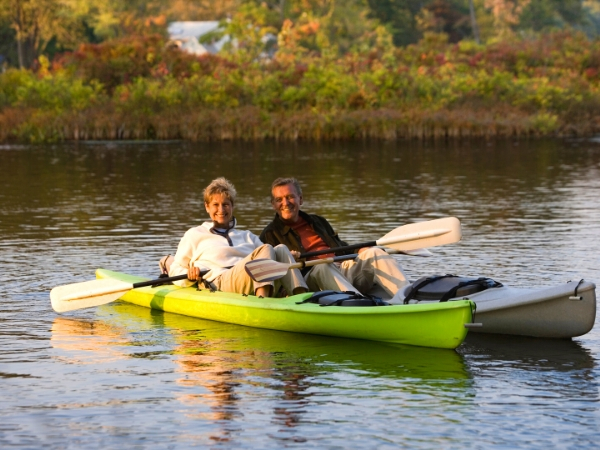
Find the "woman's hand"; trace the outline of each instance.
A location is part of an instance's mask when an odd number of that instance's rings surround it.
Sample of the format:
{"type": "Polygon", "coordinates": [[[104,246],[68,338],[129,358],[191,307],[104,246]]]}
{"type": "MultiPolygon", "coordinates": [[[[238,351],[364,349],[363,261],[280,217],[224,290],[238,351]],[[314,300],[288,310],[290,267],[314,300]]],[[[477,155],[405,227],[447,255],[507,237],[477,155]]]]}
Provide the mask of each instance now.
{"type": "Polygon", "coordinates": [[[200,269],[197,267],[196,267],[193,266],[188,268],[188,279],[192,281],[199,280],[201,279],[200,273],[200,269]]]}
{"type": "Polygon", "coordinates": [[[300,257],[301,253],[297,251],[291,250],[290,252],[292,256],[293,256],[295,260],[298,260],[300,257]]]}

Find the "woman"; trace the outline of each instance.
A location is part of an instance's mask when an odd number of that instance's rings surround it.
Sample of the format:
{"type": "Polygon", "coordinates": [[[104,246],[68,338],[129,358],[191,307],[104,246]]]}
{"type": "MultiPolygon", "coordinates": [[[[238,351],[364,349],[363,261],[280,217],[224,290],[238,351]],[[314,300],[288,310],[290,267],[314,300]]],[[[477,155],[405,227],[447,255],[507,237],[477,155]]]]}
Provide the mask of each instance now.
{"type": "Polygon", "coordinates": [[[282,285],[288,293],[297,294],[308,290],[300,271],[296,269],[289,270],[285,276],[278,281],[261,283],[253,281],[245,270],[245,264],[251,260],[265,258],[291,264],[296,262],[285,245],[279,245],[274,248],[268,244],[263,244],[258,237],[249,231],[235,229],[236,220],[233,214],[236,194],[235,186],[222,177],[212,181],[204,190],[204,205],[211,220],[188,230],[180,241],[175,257],[172,261],[161,260],[161,266],[167,265],[169,276],[187,274],[188,279],[176,282],[180,286],[189,286],[196,280],[203,280],[216,290],[267,297],[274,297],[282,285]],[[202,278],[199,273],[204,270],[209,270],[202,278]]]}

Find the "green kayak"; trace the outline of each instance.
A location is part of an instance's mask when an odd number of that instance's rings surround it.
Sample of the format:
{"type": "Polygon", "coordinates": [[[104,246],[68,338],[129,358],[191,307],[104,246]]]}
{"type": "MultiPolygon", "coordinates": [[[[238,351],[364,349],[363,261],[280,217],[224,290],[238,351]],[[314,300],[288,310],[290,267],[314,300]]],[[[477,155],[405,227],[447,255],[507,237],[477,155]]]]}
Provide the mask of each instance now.
{"type": "MultiPolygon", "coordinates": [[[[130,290],[121,297],[122,301],[153,309],[204,319],[266,329],[378,341],[427,347],[455,349],[464,341],[468,330],[465,325],[472,321],[476,304],[469,300],[423,304],[375,306],[322,306],[309,301],[314,293],[307,293],[285,298],[262,298],[193,287],[183,288],[172,285],[162,285],[154,287],[143,287],[130,290]]],[[[95,276],[100,279],[112,279],[132,283],[142,282],[144,278],[98,268],[95,276]]]]}

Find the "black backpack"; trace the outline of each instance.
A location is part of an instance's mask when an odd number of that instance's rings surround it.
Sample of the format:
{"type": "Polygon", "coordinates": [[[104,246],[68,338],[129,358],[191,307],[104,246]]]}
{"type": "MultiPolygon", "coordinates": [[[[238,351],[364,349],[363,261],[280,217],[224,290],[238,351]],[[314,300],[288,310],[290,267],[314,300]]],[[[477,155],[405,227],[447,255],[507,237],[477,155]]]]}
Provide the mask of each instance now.
{"type": "Polygon", "coordinates": [[[357,307],[378,306],[388,306],[390,304],[375,296],[365,296],[361,294],[350,291],[345,292],[329,290],[325,290],[323,291],[315,292],[311,297],[296,304],[311,303],[319,304],[321,306],[342,306],[346,307],[353,306],[357,307]]]}
{"type": "Polygon", "coordinates": [[[437,300],[444,302],[451,298],[463,297],[495,287],[501,287],[502,284],[492,279],[484,277],[476,278],[468,278],[450,274],[444,275],[436,275],[427,277],[423,277],[413,283],[404,299],[404,304],[408,304],[410,300],[437,300]]]}

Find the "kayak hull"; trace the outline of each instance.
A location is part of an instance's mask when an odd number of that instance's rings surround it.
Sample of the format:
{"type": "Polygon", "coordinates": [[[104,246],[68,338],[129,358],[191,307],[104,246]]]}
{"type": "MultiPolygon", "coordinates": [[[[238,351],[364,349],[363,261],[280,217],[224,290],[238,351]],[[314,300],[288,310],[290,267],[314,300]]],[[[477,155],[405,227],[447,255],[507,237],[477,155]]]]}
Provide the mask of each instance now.
{"type": "Polygon", "coordinates": [[[570,338],[583,335],[589,332],[594,326],[596,314],[596,305],[595,284],[587,282],[578,286],[577,295],[574,295],[575,282],[568,282],[554,287],[534,289],[515,289],[507,288],[503,291],[493,295],[484,296],[485,290],[478,298],[476,294],[470,297],[478,306],[477,321],[482,324],[480,328],[472,328],[476,332],[521,335],[546,338],[570,338]]]}
{"type": "MultiPolygon", "coordinates": [[[[367,307],[349,307],[331,306],[325,307],[312,303],[297,304],[313,295],[309,293],[278,299],[266,299],[204,289],[198,290],[194,287],[183,288],[172,285],[163,285],[155,287],[145,287],[130,290],[121,297],[123,301],[149,308],[205,319],[253,327],[293,332],[361,339],[427,347],[454,349],[464,341],[468,331],[465,325],[472,321],[474,305],[470,300],[461,300],[445,303],[367,307]]],[[[141,282],[143,278],[98,268],[96,278],[109,278],[132,283],[141,282]]]]}
{"type": "MultiPolygon", "coordinates": [[[[572,281],[551,287],[525,288],[516,288],[505,286],[490,288],[483,291],[449,300],[449,301],[471,299],[477,306],[474,321],[479,325],[470,329],[470,332],[527,336],[545,338],[571,338],[588,333],[594,326],[596,314],[596,302],[595,283],[583,281],[572,281]]],[[[418,301],[419,305],[430,301],[418,301]]]]}

